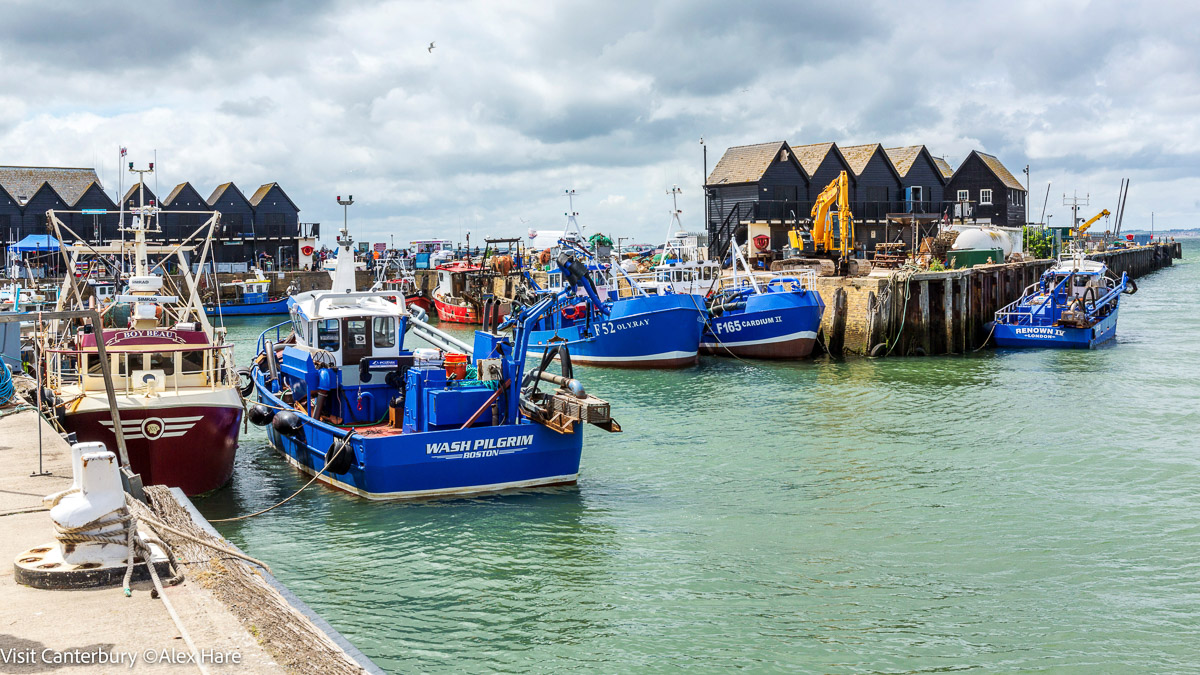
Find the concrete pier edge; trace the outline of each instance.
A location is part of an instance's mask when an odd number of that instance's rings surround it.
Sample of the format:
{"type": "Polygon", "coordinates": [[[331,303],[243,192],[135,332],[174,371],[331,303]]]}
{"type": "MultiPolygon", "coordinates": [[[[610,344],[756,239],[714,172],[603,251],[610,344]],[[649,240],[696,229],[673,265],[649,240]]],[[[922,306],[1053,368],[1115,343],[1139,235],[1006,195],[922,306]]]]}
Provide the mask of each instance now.
{"type": "MultiPolygon", "coordinates": [[[[365,671],[374,675],[388,675],[378,666],[322,617],[269,572],[259,568],[258,572],[266,582],[282,596],[294,609],[312,622],[336,644],[356,663],[365,671]]],[[[190,515],[195,525],[223,542],[232,549],[246,553],[222,536],[198,510],[190,499],[178,488],[170,488],[170,492],[176,500],[190,515]]]]}

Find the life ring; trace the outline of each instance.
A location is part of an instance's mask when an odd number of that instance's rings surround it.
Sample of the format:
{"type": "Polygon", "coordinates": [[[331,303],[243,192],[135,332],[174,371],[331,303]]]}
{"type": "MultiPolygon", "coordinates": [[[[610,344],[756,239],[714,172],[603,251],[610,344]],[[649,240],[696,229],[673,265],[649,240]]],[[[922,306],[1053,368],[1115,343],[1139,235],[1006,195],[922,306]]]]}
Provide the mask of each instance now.
{"type": "Polygon", "coordinates": [[[302,246],[301,249],[301,253],[305,256],[311,256],[314,251],[314,247],[310,246],[302,246]]]}
{"type": "Polygon", "coordinates": [[[564,308],[561,310],[564,318],[572,320],[578,320],[584,318],[587,312],[586,307],[586,303],[582,303],[569,307],[564,308]]]}
{"type": "Polygon", "coordinates": [[[761,234],[753,237],[753,241],[754,245],[758,251],[766,251],[770,244],[770,236],[761,234]]]}

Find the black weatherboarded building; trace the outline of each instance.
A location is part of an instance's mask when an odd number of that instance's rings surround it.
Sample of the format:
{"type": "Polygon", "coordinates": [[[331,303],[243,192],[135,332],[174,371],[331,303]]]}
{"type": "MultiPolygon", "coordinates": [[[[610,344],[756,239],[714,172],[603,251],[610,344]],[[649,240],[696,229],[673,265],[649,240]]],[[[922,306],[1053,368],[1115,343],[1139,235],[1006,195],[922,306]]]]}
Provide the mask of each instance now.
{"type": "Polygon", "coordinates": [[[973,150],[949,179],[946,190],[949,199],[955,200],[956,216],[964,219],[990,223],[996,225],[1014,227],[1022,226],[1027,222],[1026,211],[1026,189],[995,156],[973,150]]]}
{"type": "MultiPolygon", "coordinates": [[[[221,184],[206,201],[190,182],[179,183],[161,202],[149,185],[145,186],[144,196],[147,202],[158,202],[161,209],[159,221],[162,232],[151,235],[153,240],[169,243],[179,243],[208,219],[213,210],[222,211],[222,227],[214,236],[214,258],[217,262],[252,263],[260,253],[266,253],[277,259],[297,260],[298,238],[305,235],[317,236],[317,224],[308,224],[304,229],[299,221],[299,209],[277,182],[263,184],[249,200],[232,182],[221,184]]],[[[78,236],[91,242],[109,241],[120,238],[118,227],[120,205],[112,200],[105,191],[94,169],[83,168],[0,166],[0,246],[6,247],[30,234],[47,234],[46,210],[64,211],[103,210],[103,214],[65,213],[60,218],[78,236]]],[[[134,183],[121,198],[126,206],[139,203],[139,185],[134,183]]]]}
{"type": "Polygon", "coordinates": [[[751,224],[760,231],[769,227],[772,248],[778,250],[787,245],[787,232],[800,224],[807,226],[815,198],[844,170],[849,178],[848,194],[856,222],[855,239],[873,252],[873,244],[888,241],[913,242],[912,224],[921,225],[921,235],[945,218],[1007,226],[1025,225],[1025,190],[996,157],[974,150],[955,172],[945,160],[935,156],[923,145],[884,148],[878,143],[843,146],[831,142],[793,146],[782,140],[769,143],[729,147],[705,181],[710,255],[724,260],[732,242],[743,243],[751,224]]]}

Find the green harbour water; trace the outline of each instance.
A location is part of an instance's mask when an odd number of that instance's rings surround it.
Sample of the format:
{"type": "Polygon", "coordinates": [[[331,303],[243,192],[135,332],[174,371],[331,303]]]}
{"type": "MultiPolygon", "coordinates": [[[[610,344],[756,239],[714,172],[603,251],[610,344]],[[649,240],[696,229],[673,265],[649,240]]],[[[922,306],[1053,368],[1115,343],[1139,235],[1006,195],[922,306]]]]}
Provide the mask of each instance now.
{"type": "MultiPolygon", "coordinates": [[[[1200,244],[1192,241],[1176,265],[1138,280],[1139,294],[1124,297],[1116,342],[1095,351],[984,351],[967,356],[762,362],[707,358],[691,369],[651,372],[577,368],[589,391],[610,401],[624,434],[587,428],[579,486],[477,498],[411,503],[368,502],[316,484],[270,514],[218,528],[246,552],[269,562],[279,579],[388,672],[699,671],[754,670],[826,673],[1005,672],[1197,672],[1200,662],[1200,244]]],[[[253,426],[242,441],[233,483],[197,504],[212,519],[249,513],[280,501],[307,481],[275,454],[253,426]]],[[[249,361],[257,334],[282,317],[229,320],[240,361],[249,361]]]]}

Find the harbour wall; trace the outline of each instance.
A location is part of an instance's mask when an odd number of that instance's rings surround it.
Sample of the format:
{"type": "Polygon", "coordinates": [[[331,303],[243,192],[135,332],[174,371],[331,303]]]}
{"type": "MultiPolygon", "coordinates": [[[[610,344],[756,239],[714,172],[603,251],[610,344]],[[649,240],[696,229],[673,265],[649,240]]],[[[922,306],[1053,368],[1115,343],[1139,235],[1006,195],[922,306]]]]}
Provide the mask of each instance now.
{"type": "MultiPolygon", "coordinates": [[[[997,310],[1020,298],[1023,291],[1055,263],[1047,259],[934,272],[897,271],[886,276],[852,277],[818,277],[817,289],[826,303],[826,310],[822,320],[820,342],[830,355],[904,356],[965,353],[979,348],[989,337],[987,326],[997,310]]],[[[1089,257],[1103,261],[1116,275],[1127,271],[1132,279],[1171,265],[1174,259],[1182,257],[1182,244],[1172,243],[1097,253],[1089,257]]]]}

